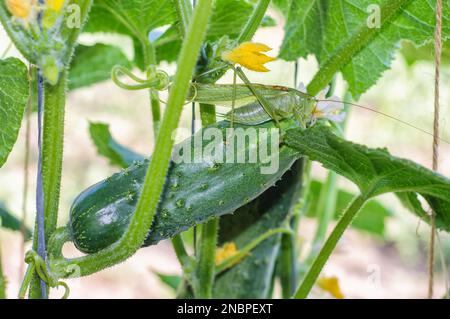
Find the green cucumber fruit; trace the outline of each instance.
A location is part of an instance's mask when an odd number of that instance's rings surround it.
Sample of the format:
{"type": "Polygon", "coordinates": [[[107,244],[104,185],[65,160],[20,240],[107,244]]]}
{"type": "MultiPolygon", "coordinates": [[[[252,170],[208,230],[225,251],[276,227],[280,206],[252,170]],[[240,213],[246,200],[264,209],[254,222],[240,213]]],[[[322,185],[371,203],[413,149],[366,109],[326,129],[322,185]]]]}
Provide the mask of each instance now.
{"type": "MultiPolygon", "coordinates": [[[[217,128],[227,137],[225,130],[230,125],[225,121],[203,129],[177,146],[176,149],[192,149],[193,163],[172,163],[167,178],[165,189],[161,197],[159,207],[152,226],[143,245],[147,246],[155,244],[164,239],[170,238],[198,224],[203,223],[210,218],[232,213],[237,209],[254,199],[274,184],[291,166],[299,156],[293,149],[280,145],[278,154],[270,154],[279,158],[279,170],[272,174],[261,174],[261,167],[268,165],[261,163],[217,163],[209,158],[204,159],[194,146],[197,140],[201,141],[202,148],[211,144],[211,140],[202,140],[203,133],[209,128],[217,128]]],[[[117,241],[124,233],[136,206],[148,166],[149,160],[138,162],[126,169],[92,186],[80,194],[75,200],[70,211],[69,229],[71,234],[71,239],[79,250],[86,253],[92,253],[102,250],[117,241]]],[[[256,148],[258,143],[246,138],[243,151],[249,151],[256,148]]],[[[266,123],[253,128],[273,128],[273,123],[266,123]]],[[[248,128],[248,126],[235,125],[235,128],[248,128]]],[[[225,154],[225,147],[222,142],[221,146],[225,154]]],[[[283,125],[294,125],[290,122],[283,125]]]]}
{"type": "MultiPolygon", "coordinates": [[[[298,198],[299,191],[301,187],[301,173],[300,166],[295,165],[294,169],[287,171],[276,186],[269,189],[250,203],[237,210],[235,214],[222,217],[220,221],[219,243],[235,242],[238,248],[245,246],[253,240],[267,232],[268,230],[281,227],[288,222],[290,212],[293,205],[298,198]]],[[[238,264],[217,276],[214,285],[213,298],[250,299],[262,299],[271,298],[271,287],[280,245],[281,235],[274,235],[261,243],[247,256],[238,264]]]]}

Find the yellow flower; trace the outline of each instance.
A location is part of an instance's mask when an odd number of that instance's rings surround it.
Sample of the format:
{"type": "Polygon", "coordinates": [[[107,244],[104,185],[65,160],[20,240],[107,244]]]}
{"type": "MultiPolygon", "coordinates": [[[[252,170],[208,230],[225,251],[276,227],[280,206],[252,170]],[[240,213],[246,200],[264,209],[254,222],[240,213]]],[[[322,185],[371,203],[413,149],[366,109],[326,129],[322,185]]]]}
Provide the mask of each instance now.
{"type": "Polygon", "coordinates": [[[340,287],[338,278],[336,277],[321,277],[323,278],[319,279],[317,283],[319,287],[325,291],[329,292],[331,295],[337,299],[344,299],[344,296],[342,292],[340,287]]]}
{"type": "Polygon", "coordinates": [[[12,15],[13,17],[26,20],[30,15],[32,11],[33,4],[35,3],[35,0],[6,0],[6,6],[8,10],[12,15]]]}
{"type": "Polygon", "coordinates": [[[66,0],[47,0],[46,2],[46,6],[51,9],[57,12],[61,11],[62,7],[63,8],[65,1],[66,0]]]}
{"type": "Polygon", "coordinates": [[[227,243],[222,247],[217,249],[215,259],[215,264],[218,265],[222,263],[225,260],[233,256],[237,253],[237,249],[236,244],[232,242],[233,243],[227,243]]]}
{"type": "Polygon", "coordinates": [[[233,64],[239,64],[244,67],[250,70],[258,72],[268,72],[269,70],[263,65],[269,62],[276,60],[276,58],[271,57],[264,54],[261,52],[267,52],[272,49],[264,44],[258,43],[246,42],[241,44],[237,47],[229,51],[225,51],[222,55],[222,59],[233,64]]]}

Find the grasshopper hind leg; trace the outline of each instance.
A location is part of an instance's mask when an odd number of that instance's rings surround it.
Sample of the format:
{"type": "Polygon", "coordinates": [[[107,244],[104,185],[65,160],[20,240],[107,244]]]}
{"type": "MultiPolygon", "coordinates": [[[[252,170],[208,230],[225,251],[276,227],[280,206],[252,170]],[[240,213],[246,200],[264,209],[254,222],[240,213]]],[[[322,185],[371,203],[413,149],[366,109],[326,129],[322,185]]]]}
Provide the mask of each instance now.
{"type": "Polygon", "coordinates": [[[246,84],[253,94],[257,99],[260,105],[268,115],[271,119],[275,121],[277,126],[279,127],[280,125],[279,121],[275,113],[274,109],[267,99],[256,90],[253,85],[239,66],[235,68],[233,68],[236,74],[237,73],[243,82],[246,84]]]}

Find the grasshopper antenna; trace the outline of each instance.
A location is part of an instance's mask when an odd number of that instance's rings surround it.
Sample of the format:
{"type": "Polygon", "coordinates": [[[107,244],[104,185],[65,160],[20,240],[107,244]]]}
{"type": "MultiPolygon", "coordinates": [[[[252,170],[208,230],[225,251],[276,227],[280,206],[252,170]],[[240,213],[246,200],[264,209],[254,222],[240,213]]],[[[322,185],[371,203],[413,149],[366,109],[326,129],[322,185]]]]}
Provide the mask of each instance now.
{"type": "MultiPolygon", "coordinates": [[[[319,101],[326,101],[330,102],[343,103],[352,106],[359,107],[359,108],[367,110],[389,118],[393,120],[415,129],[423,133],[433,137],[435,135],[428,131],[402,120],[395,117],[386,113],[382,112],[370,107],[357,104],[348,102],[344,102],[337,100],[325,99],[327,100],[316,100],[319,101]]],[[[450,144],[450,141],[445,140],[445,139],[440,138],[438,139],[447,144],[450,144]]]]}

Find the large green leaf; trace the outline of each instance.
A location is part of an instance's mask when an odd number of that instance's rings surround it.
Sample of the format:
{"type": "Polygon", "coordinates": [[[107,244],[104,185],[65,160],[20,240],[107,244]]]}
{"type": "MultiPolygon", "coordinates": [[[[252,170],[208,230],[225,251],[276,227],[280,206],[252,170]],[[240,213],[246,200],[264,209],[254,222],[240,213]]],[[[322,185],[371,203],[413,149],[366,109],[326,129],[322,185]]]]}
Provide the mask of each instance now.
{"type": "MultiPolygon", "coordinates": [[[[287,132],[284,140],[286,144],[314,160],[319,162],[326,168],[334,171],[355,183],[367,199],[389,192],[399,193],[416,194],[421,196],[433,207],[436,214],[436,221],[439,228],[450,232],[450,180],[411,161],[394,157],[386,149],[371,149],[361,145],[352,143],[334,135],[328,127],[318,124],[306,130],[294,129],[287,132]]],[[[427,217],[418,215],[428,221],[427,217]]]]}
{"type": "Polygon", "coordinates": [[[172,0],[96,0],[92,8],[90,15],[90,19],[84,31],[91,32],[100,32],[117,33],[131,35],[142,40],[147,39],[148,33],[152,30],[159,27],[173,23],[175,19],[174,8],[172,4],[172,0]]]}
{"type": "Polygon", "coordinates": [[[69,88],[71,90],[87,86],[110,79],[111,75],[111,69],[116,65],[121,65],[128,68],[131,67],[131,63],[120,48],[114,46],[102,44],[96,44],[92,46],[85,46],[81,45],[77,47],[74,58],[71,65],[69,77],[69,88]]]}
{"type": "Polygon", "coordinates": [[[292,0],[272,0],[272,4],[286,16],[288,15],[292,0]]]}
{"type": "MultiPolygon", "coordinates": [[[[10,213],[4,204],[0,202],[0,213],[1,227],[14,231],[20,231],[21,229],[22,224],[20,220],[10,213]]],[[[31,239],[32,233],[30,229],[29,228],[25,228],[26,240],[31,239]]]]}
{"type": "MultiPolygon", "coordinates": [[[[295,0],[291,5],[286,26],[286,35],[281,50],[280,56],[287,60],[293,60],[313,53],[318,59],[321,66],[331,67],[328,63],[340,55],[339,64],[332,67],[342,71],[344,77],[348,83],[352,94],[357,97],[375,84],[385,70],[389,68],[400,40],[404,39],[409,40],[417,45],[422,45],[432,40],[434,35],[435,17],[435,0],[345,0],[339,1],[317,0],[295,0]],[[378,5],[381,10],[381,28],[368,28],[368,21],[371,13],[370,9],[378,5]]],[[[443,38],[450,38],[450,3],[444,1],[443,38]]]]}
{"type": "MultiPolygon", "coordinates": [[[[375,200],[370,200],[364,207],[352,223],[352,227],[375,235],[383,237],[385,230],[385,222],[386,218],[394,214],[382,204],[375,200]]],[[[321,181],[314,180],[311,184],[308,202],[308,209],[307,216],[312,217],[317,217],[317,208],[321,191],[323,184],[321,181]]],[[[336,209],[334,217],[336,220],[340,217],[342,212],[356,195],[346,191],[339,188],[337,198],[336,209]]]]}
{"type": "Polygon", "coordinates": [[[17,139],[28,98],[29,92],[29,88],[27,67],[18,59],[14,58],[9,58],[5,60],[0,60],[0,168],[5,163],[17,139]]]}
{"type": "MultiPolygon", "coordinates": [[[[100,32],[117,33],[131,36],[135,44],[135,63],[142,68],[142,42],[147,39],[149,32],[163,26],[170,26],[155,42],[158,61],[173,61],[177,58],[181,43],[181,36],[179,32],[172,0],[106,0],[96,0],[90,15],[91,17],[86,27],[85,32],[100,32]]],[[[234,38],[239,34],[253,10],[253,6],[245,0],[216,0],[215,7],[210,22],[206,39],[215,40],[224,35],[234,38]]],[[[266,17],[262,25],[273,25],[274,21],[266,17]]]]}
{"type": "Polygon", "coordinates": [[[134,162],[143,160],[144,156],[136,153],[129,149],[121,145],[114,140],[109,130],[109,125],[102,123],[90,123],[89,127],[89,131],[92,139],[96,147],[99,154],[109,159],[111,163],[111,165],[115,165],[124,168],[128,167],[134,162]]]}

